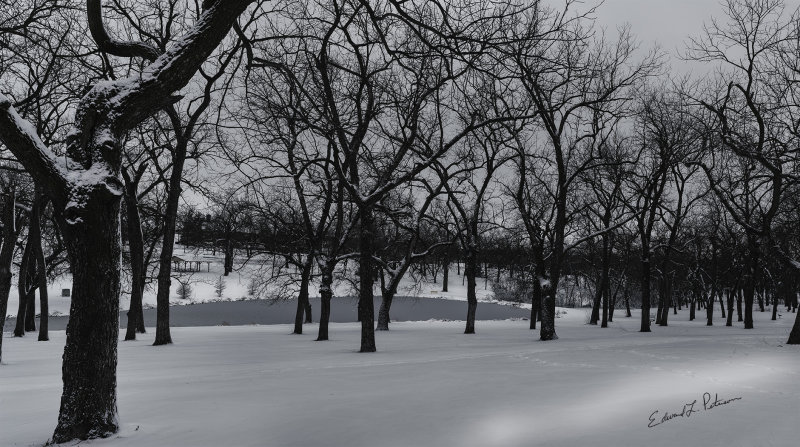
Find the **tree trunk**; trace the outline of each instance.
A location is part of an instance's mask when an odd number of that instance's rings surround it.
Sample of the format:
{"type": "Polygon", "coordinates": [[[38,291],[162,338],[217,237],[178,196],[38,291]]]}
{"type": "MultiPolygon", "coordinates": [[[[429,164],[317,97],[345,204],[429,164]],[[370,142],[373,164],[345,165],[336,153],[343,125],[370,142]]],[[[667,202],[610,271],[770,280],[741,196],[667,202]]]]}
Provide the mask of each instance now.
{"type": "Polygon", "coordinates": [[[715,300],[716,289],[716,285],[712,285],[712,288],[706,301],[707,302],[706,306],[707,326],[713,326],[713,311],[715,300]]]}
{"type": "Polygon", "coordinates": [[[36,264],[38,272],[36,276],[38,282],[38,286],[40,301],[40,321],[38,341],[49,341],[49,336],[48,331],[49,303],[47,287],[48,285],[46,263],[42,244],[41,229],[41,217],[42,211],[47,202],[43,199],[42,194],[38,188],[37,189],[31,214],[30,231],[30,238],[32,238],[33,244],[32,262],[36,264]]]}
{"type": "Polygon", "coordinates": [[[3,315],[0,319],[0,363],[2,363],[2,347],[3,335],[8,303],[11,287],[13,255],[18,233],[16,222],[15,200],[16,196],[13,190],[3,200],[2,218],[2,245],[0,248],[0,315],[3,315]]]}
{"type": "Polygon", "coordinates": [[[317,341],[324,341],[329,339],[328,330],[330,315],[331,300],[333,295],[332,289],[333,273],[335,266],[328,262],[321,273],[321,284],[320,289],[321,303],[318,334],[317,341]]]}
{"type": "Polygon", "coordinates": [[[630,307],[630,298],[627,292],[626,290],[625,297],[626,317],[628,318],[632,317],[632,315],[630,307]]]}
{"type": "Polygon", "coordinates": [[[742,323],[743,319],[743,309],[742,304],[743,292],[742,288],[738,288],[737,291],[736,295],[737,321],[742,323]]]}
{"type": "Polygon", "coordinates": [[[232,272],[233,268],[233,258],[234,252],[232,230],[230,223],[226,223],[225,234],[225,240],[224,263],[224,276],[228,276],[232,272]]]}
{"type": "Polygon", "coordinates": [[[374,278],[373,274],[374,262],[372,258],[373,254],[373,243],[375,236],[374,232],[373,211],[371,205],[361,205],[359,219],[359,293],[358,314],[361,325],[361,343],[360,352],[376,352],[374,328],[374,309],[373,294],[374,278]]]}
{"type": "Polygon", "coordinates": [[[555,329],[555,298],[557,286],[555,278],[541,278],[542,284],[541,283],[543,301],[541,310],[542,314],[540,332],[540,340],[547,341],[558,339],[555,329]]]}
{"type": "Polygon", "coordinates": [[[313,260],[312,256],[308,256],[308,258],[302,267],[301,274],[301,279],[294,325],[294,334],[302,334],[303,332],[304,315],[306,310],[306,303],[310,306],[309,297],[309,285],[311,274],[311,269],[313,260]]]}
{"type": "Polygon", "coordinates": [[[13,333],[14,337],[24,337],[26,330],[26,324],[28,311],[29,307],[28,302],[31,298],[30,292],[32,259],[32,241],[29,233],[20,263],[18,285],[18,292],[19,302],[15,328],[13,333]]]}
{"type": "Polygon", "coordinates": [[[602,283],[602,279],[598,279],[592,305],[592,310],[589,323],[592,325],[596,325],[600,319],[600,313],[601,301],[603,296],[602,283]]]}
{"type": "Polygon", "coordinates": [[[663,327],[668,326],[668,322],[669,312],[672,305],[671,287],[669,278],[662,278],[662,282],[660,290],[662,305],[663,306],[661,310],[662,314],[661,316],[659,325],[663,327]]]}
{"type": "Polygon", "coordinates": [[[530,329],[535,331],[537,321],[540,317],[541,303],[541,285],[538,279],[539,277],[538,273],[535,273],[532,290],[531,317],[530,318],[530,329]]]}
{"type": "Polygon", "coordinates": [[[38,287],[38,283],[36,273],[35,255],[32,252],[29,267],[30,265],[26,302],[27,307],[25,315],[25,332],[35,332],[36,330],[35,314],[36,290],[38,287]]]}
{"type": "Polygon", "coordinates": [[[794,324],[786,344],[795,345],[800,344],[800,311],[796,315],[794,324]]]}
{"type": "Polygon", "coordinates": [[[395,294],[395,289],[390,286],[388,289],[382,291],[382,299],[378,315],[378,320],[376,330],[383,331],[389,331],[390,315],[390,310],[393,298],[395,294]]]}
{"type": "Polygon", "coordinates": [[[176,144],[173,156],[173,165],[169,179],[167,203],[164,218],[164,224],[162,242],[162,247],[159,259],[158,288],[157,293],[157,320],[154,346],[172,343],[170,328],[169,300],[171,284],[172,260],[174,248],[179,200],[181,195],[182,174],[186,156],[188,141],[180,137],[176,144]]]}
{"type": "Polygon", "coordinates": [[[726,315],[725,308],[723,300],[723,293],[721,290],[719,294],[718,293],[719,298],[719,302],[721,311],[721,318],[726,319],[726,315]]]}
{"type": "Polygon", "coordinates": [[[124,200],[126,208],[127,224],[127,233],[129,245],[131,268],[131,296],[129,308],[127,315],[127,327],[125,341],[136,340],[136,332],[145,333],[145,329],[143,317],[143,293],[145,282],[144,244],[138,205],[136,184],[126,181],[126,192],[124,200]]]}
{"type": "Polygon", "coordinates": [[[645,246],[643,248],[643,253],[641,262],[642,266],[641,294],[642,300],[642,308],[640,332],[651,332],[650,325],[650,274],[651,276],[649,253],[645,246]]]}
{"type": "Polygon", "coordinates": [[[748,236],[748,242],[749,254],[747,270],[743,279],[744,301],[744,329],[750,329],[754,328],[753,319],[753,309],[755,294],[755,284],[759,267],[759,257],[758,242],[755,236],[748,236]]]}
{"type": "Polygon", "coordinates": [[[73,280],[69,322],[67,326],[62,368],[63,391],[58,422],[52,442],[59,443],[77,439],[84,439],[109,436],[118,430],[116,391],[117,343],[119,327],[120,261],[121,256],[119,219],[120,199],[117,195],[109,197],[91,197],[85,203],[85,212],[77,219],[66,220],[58,209],[59,223],[66,243],[73,275],[73,280]]]}
{"type": "Polygon", "coordinates": [[[442,291],[443,292],[448,292],[449,274],[450,263],[448,258],[448,260],[445,260],[443,267],[444,271],[443,270],[442,291]]]}
{"type": "Polygon", "coordinates": [[[733,308],[734,297],[733,296],[735,292],[736,291],[728,289],[727,294],[727,301],[728,311],[727,315],[726,326],[732,326],[733,308]]]}
{"type": "Polygon", "coordinates": [[[477,262],[474,247],[467,247],[465,255],[465,261],[464,274],[467,284],[467,302],[468,304],[465,334],[475,334],[475,322],[477,305],[476,288],[477,262]]]}

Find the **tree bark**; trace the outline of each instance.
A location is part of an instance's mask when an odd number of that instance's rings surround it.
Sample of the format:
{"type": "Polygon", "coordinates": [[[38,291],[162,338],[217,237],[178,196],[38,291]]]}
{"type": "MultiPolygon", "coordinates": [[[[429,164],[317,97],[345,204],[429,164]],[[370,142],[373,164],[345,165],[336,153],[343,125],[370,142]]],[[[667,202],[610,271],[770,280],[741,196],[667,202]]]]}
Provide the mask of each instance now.
{"type": "Polygon", "coordinates": [[[382,299],[378,314],[378,319],[377,323],[376,330],[381,331],[389,331],[390,315],[390,310],[393,298],[395,294],[394,290],[387,289],[387,290],[382,291],[382,299]]]}
{"type": "Polygon", "coordinates": [[[60,226],[66,243],[73,275],[73,286],[62,368],[63,391],[58,422],[52,441],[59,443],[75,439],[85,439],[109,436],[118,430],[116,397],[117,340],[119,328],[120,259],[121,254],[119,217],[120,197],[108,193],[106,197],[87,200],[85,213],[67,223],[61,217],[60,226]]]}
{"type": "Polygon", "coordinates": [[[642,308],[640,332],[651,332],[650,325],[650,280],[651,270],[648,248],[643,246],[643,251],[641,264],[642,266],[641,294],[642,300],[642,308]]]}
{"type": "Polygon", "coordinates": [[[303,334],[303,329],[304,317],[306,310],[306,304],[309,303],[309,285],[311,274],[311,269],[313,260],[312,256],[309,255],[307,260],[303,264],[301,271],[301,279],[294,325],[294,334],[303,334]]]}
{"type": "Polygon", "coordinates": [[[464,274],[467,284],[467,316],[466,321],[465,334],[475,334],[475,322],[477,305],[476,288],[477,262],[475,250],[473,246],[467,247],[465,255],[465,261],[464,274]]]}
{"type": "Polygon", "coordinates": [[[600,311],[601,303],[603,295],[602,284],[602,279],[598,279],[597,282],[594,296],[592,306],[592,310],[589,323],[592,325],[596,325],[600,319],[600,311]]]}
{"type": "Polygon", "coordinates": [[[2,247],[0,247],[0,315],[3,315],[0,319],[0,363],[2,363],[2,346],[5,318],[11,288],[13,255],[16,242],[18,235],[18,229],[16,223],[15,201],[16,197],[15,191],[12,190],[3,200],[2,218],[2,247]]]}
{"type": "Polygon", "coordinates": [[[734,295],[735,291],[729,289],[727,292],[727,299],[728,311],[727,315],[726,326],[732,326],[734,295]]]}
{"type": "Polygon", "coordinates": [[[535,331],[537,321],[540,315],[541,303],[541,285],[538,279],[539,277],[538,273],[534,273],[534,280],[532,286],[532,301],[531,306],[530,329],[535,331]]]}
{"type": "Polygon", "coordinates": [[[446,259],[443,265],[444,272],[443,270],[442,291],[443,292],[448,292],[449,275],[449,271],[450,265],[449,259],[446,259]]]}
{"type": "Polygon", "coordinates": [[[29,307],[28,302],[31,298],[30,290],[31,288],[31,283],[32,253],[32,241],[29,231],[19,268],[18,291],[19,302],[15,328],[13,333],[14,337],[24,337],[26,330],[27,316],[29,312],[29,307]]]}
{"type": "Polygon", "coordinates": [[[558,339],[555,329],[555,298],[557,286],[555,278],[540,278],[543,299],[541,309],[542,314],[540,332],[540,340],[547,341],[558,339]]]}
{"type": "Polygon", "coordinates": [[[800,344],[800,311],[796,315],[794,324],[786,344],[795,345],[800,344]]]}
{"type": "Polygon", "coordinates": [[[49,341],[49,304],[46,262],[42,244],[41,227],[41,215],[46,203],[39,189],[37,188],[31,214],[30,233],[34,245],[32,255],[38,270],[37,278],[40,301],[40,317],[38,341],[49,341]]]}
{"type": "Polygon", "coordinates": [[[706,301],[707,326],[713,326],[713,310],[715,301],[716,289],[716,285],[712,285],[712,288],[706,301]]]}
{"type": "Polygon", "coordinates": [[[127,315],[127,327],[125,341],[136,340],[136,332],[145,333],[145,327],[143,317],[143,292],[145,284],[144,245],[137,195],[137,183],[131,182],[126,177],[126,190],[124,200],[126,208],[127,224],[127,233],[129,245],[131,268],[131,296],[129,308],[127,315]]]}
{"type": "Polygon", "coordinates": [[[181,194],[182,174],[186,156],[188,141],[180,137],[175,146],[175,151],[173,155],[173,164],[169,184],[163,232],[162,247],[159,259],[159,265],[157,299],[157,317],[156,334],[154,344],[156,346],[172,343],[170,327],[169,301],[171,282],[171,274],[179,200],[181,194]]]}
{"type": "Polygon", "coordinates": [[[324,341],[329,339],[328,332],[330,313],[331,300],[333,295],[332,288],[334,266],[330,261],[323,267],[320,290],[321,300],[321,306],[317,341],[324,341]]]}
{"type": "Polygon", "coordinates": [[[374,232],[373,211],[371,205],[364,204],[360,207],[359,220],[359,293],[358,314],[361,325],[361,343],[360,352],[376,352],[374,328],[374,313],[373,290],[374,282],[373,271],[374,267],[373,254],[373,243],[375,236],[374,232]]]}
{"type": "Polygon", "coordinates": [[[232,229],[230,222],[225,222],[225,233],[224,268],[224,276],[228,276],[232,272],[233,268],[233,259],[234,251],[232,229]]]}

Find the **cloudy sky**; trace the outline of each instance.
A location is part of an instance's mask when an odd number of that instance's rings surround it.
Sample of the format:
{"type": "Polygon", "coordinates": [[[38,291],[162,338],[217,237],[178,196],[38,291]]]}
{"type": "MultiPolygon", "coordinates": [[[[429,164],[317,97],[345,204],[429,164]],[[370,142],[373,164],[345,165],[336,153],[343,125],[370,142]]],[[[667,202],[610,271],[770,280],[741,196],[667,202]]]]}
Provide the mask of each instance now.
{"type": "MultiPolygon", "coordinates": [[[[681,70],[697,70],[697,67],[692,67],[676,58],[677,52],[684,50],[688,35],[697,36],[702,29],[703,23],[714,17],[723,17],[721,0],[606,0],[597,13],[598,24],[606,27],[611,31],[616,27],[624,23],[630,23],[632,31],[642,43],[644,47],[649,47],[655,42],[659,42],[663,50],[670,53],[674,68],[681,70]]],[[[800,6],[800,0],[785,0],[787,10],[792,10],[800,6]]],[[[597,0],[586,0],[586,4],[596,4],[597,0]]]]}

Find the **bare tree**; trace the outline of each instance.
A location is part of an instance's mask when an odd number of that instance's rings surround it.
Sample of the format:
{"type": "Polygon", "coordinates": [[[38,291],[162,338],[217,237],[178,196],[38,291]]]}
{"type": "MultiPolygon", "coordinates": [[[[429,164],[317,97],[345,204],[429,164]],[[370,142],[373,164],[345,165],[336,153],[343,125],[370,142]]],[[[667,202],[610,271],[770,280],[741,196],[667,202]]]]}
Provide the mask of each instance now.
{"type": "Polygon", "coordinates": [[[92,37],[103,52],[122,57],[138,57],[153,61],[145,66],[139,75],[95,83],[77,106],[74,127],[66,142],[66,157],[59,157],[43,142],[35,128],[18,114],[8,97],[0,94],[0,139],[19,160],[50,198],[67,247],[73,272],[73,293],[63,363],[64,388],[58,422],[53,438],[54,442],[110,436],[118,430],[116,399],[116,371],[120,275],[120,202],[124,189],[120,174],[122,140],[126,132],[157,111],[174,103],[178,99],[172,94],[187,84],[200,66],[229,31],[236,19],[253,1],[210,1],[191,29],[184,35],[175,39],[164,52],[143,43],[118,41],[110,37],[103,24],[100,0],[87,0],[87,14],[92,37]]]}

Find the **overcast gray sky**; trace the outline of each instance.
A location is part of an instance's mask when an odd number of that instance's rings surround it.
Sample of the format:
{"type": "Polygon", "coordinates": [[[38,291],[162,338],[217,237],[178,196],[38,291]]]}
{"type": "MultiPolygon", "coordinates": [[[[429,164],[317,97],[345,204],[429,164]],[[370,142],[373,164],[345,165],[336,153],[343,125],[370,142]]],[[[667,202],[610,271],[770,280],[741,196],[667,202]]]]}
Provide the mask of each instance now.
{"type": "MultiPolygon", "coordinates": [[[[704,23],[713,17],[722,17],[722,0],[606,0],[597,13],[598,24],[605,27],[610,31],[626,22],[630,23],[632,31],[642,43],[642,47],[650,47],[656,40],[665,51],[669,52],[674,66],[681,71],[692,69],[697,71],[696,67],[692,68],[684,62],[676,59],[676,52],[685,49],[684,43],[690,35],[698,36],[704,23]]],[[[800,7],[800,0],[785,0],[787,11],[800,7]]],[[[596,4],[598,0],[587,0],[586,4],[596,4]]]]}

